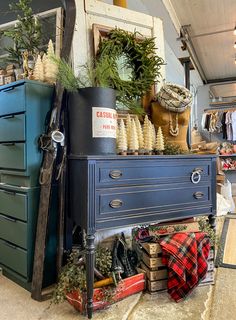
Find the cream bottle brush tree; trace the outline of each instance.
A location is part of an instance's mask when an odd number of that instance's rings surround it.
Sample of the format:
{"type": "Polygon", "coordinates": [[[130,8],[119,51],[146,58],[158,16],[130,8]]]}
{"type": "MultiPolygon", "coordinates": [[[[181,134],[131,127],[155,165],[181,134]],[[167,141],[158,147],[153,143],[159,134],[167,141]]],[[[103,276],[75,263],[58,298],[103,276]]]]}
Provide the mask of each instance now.
{"type": "Polygon", "coordinates": [[[134,119],[132,119],[131,122],[130,137],[129,146],[129,150],[134,154],[138,154],[139,147],[137,131],[134,119]]]}
{"type": "Polygon", "coordinates": [[[153,136],[153,131],[150,124],[151,122],[149,120],[147,115],[146,114],[144,121],[143,134],[144,132],[144,145],[145,153],[150,154],[152,153],[153,147],[152,148],[153,143],[153,139],[152,134],[153,136]]]}
{"type": "Polygon", "coordinates": [[[127,155],[127,137],[125,125],[123,119],[122,120],[121,118],[118,132],[117,141],[117,147],[119,154],[127,155]]]}
{"type": "Polygon", "coordinates": [[[49,83],[55,83],[56,81],[58,71],[58,67],[51,57],[54,57],[55,53],[54,54],[54,49],[52,40],[50,39],[48,44],[47,53],[43,58],[44,69],[44,73],[45,81],[49,83]]]}
{"type": "Polygon", "coordinates": [[[140,122],[138,118],[138,116],[136,116],[135,119],[135,123],[137,131],[139,146],[139,150],[142,154],[142,152],[144,148],[144,140],[142,127],[140,122]]]}
{"type": "Polygon", "coordinates": [[[36,80],[40,81],[44,81],[44,68],[43,63],[41,59],[41,57],[42,56],[38,55],[35,65],[33,72],[33,79],[36,80]]]}
{"type": "Polygon", "coordinates": [[[165,150],[164,142],[164,138],[161,127],[158,127],[158,129],[156,137],[155,149],[158,155],[159,154],[163,154],[164,148],[165,150]]]}

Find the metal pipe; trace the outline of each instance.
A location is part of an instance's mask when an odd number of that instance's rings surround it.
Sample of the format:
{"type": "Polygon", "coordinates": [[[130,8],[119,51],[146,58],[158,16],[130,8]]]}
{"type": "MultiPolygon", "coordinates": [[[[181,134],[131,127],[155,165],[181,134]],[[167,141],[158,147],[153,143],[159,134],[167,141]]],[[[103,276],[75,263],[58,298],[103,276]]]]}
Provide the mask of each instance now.
{"type": "Polygon", "coordinates": [[[125,8],[127,8],[127,1],[125,0],[113,0],[113,5],[119,6],[125,8]]]}

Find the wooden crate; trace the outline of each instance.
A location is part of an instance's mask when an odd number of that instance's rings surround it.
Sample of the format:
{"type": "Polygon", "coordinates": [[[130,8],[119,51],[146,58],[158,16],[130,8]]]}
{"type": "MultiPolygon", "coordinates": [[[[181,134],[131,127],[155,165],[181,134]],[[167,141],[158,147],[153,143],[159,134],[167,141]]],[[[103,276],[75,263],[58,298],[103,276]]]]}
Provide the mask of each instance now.
{"type": "Polygon", "coordinates": [[[167,279],[162,279],[164,280],[153,281],[147,280],[147,287],[148,291],[152,293],[155,292],[162,291],[166,291],[167,289],[167,279]]]}
{"type": "Polygon", "coordinates": [[[162,269],[164,266],[162,262],[162,258],[161,257],[153,258],[149,256],[144,252],[142,252],[142,260],[146,265],[146,266],[150,268],[148,269],[155,270],[159,270],[161,266],[162,269]]]}
{"type": "Polygon", "coordinates": [[[167,279],[167,268],[165,268],[158,270],[154,271],[148,268],[145,264],[146,263],[141,262],[141,268],[145,271],[147,278],[151,281],[167,279]]]}

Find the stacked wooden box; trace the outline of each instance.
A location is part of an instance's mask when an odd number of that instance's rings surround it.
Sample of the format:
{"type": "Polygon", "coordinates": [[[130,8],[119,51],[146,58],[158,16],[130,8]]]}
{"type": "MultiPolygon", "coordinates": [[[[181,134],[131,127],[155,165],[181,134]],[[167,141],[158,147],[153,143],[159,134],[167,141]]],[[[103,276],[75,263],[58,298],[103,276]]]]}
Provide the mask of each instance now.
{"type": "MultiPolygon", "coordinates": [[[[146,272],[147,282],[147,288],[151,293],[161,291],[167,289],[167,269],[162,263],[162,257],[161,259],[162,252],[161,247],[158,243],[144,242],[140,242],[133,245],[138,255],[141,262],[141,268],[146,272]]],[[[209,255],[208,260],[208,270],[207,274],[205,278],[201,283],[201,285],[211,284],[214,283],[214,249],[212,248],[209,255]]],[[[188,223],[186,231],[192,231],[198,228],[194,225],[197,223],[188,223]]],[[[169,230],[173,231],[169,233],[175,233],[174,227],[172,225],[168,225],[165,230],[166,230],[165,235],[169,234],[168,233],[168,229],[169,230]]],[[[156,232],[160,232],[164,230],[161,229],[156,232]]]]}

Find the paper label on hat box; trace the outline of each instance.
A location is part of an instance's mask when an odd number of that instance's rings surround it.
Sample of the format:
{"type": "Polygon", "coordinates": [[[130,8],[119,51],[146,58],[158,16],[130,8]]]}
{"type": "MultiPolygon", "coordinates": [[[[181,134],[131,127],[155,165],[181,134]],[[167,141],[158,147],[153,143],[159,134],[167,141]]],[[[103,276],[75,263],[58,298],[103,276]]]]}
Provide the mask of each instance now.
{"type": "Polygon", "coordinates": [[[116,110],[108,108],[93,107],[92,110],[92,137],[95,138],[116,138],[117,118],[117,114],[116,110]]]}

